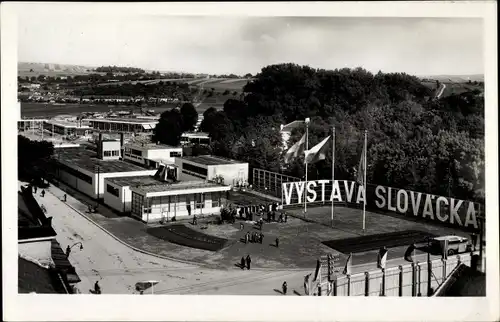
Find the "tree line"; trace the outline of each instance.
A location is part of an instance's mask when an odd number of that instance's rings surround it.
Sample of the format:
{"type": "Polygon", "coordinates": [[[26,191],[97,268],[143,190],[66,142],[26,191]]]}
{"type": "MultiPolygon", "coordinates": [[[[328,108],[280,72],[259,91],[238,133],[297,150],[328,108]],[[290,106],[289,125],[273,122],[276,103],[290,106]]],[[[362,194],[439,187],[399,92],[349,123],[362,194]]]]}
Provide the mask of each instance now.
{"type": "MultiPolygon", "coordinates": [[[[309,147],[313,146],[332,132],[332,127],[336,128],[336,151],[335,168],[336,178],[340,180],[353,180],[363,145],[363,131],[368,130],[368,162],[367,179],[369,183],[405,188],[434,194],[479,201],[484,200],[484,100],[482,92],[477,90],[435,99],[435,88],[427,87],[416,77],[403,73],[371,73],[361,68],[328,70],[318,69],[292,64],[279,64],[265,67],[244,88],[245,96],[240,100],[228,99],[221,111],[211,108],[205,111],[200,130],[208,132],[211,137],[211,148],[213,154],[249,162],[250,168],[261,168],[303,178],[305,169],[302,159],[283,167],[284,148],[280,132],[280,125],[310,117],[311,121],[309,129],[309,147]]],[[[325,160],[309,166],[309,176],[311,180],[331,177],[331,152],[325,160]]],[[[300,127],[292,132],[290,145],[299,140],[305,129],[300,127]]]]}

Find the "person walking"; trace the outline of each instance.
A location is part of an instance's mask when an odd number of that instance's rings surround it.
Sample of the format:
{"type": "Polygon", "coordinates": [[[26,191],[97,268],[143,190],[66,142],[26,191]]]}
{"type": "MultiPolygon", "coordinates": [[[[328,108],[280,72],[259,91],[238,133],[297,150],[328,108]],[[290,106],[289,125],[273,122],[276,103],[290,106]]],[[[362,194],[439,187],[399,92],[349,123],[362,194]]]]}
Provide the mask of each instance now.
{"type": "Polygon", "coordinates": [[[264,237],[263,233],[260,233],[260,238],[259,239],[261,245],[263,243],[263,239],[264,237]]]}
{"type": "Polygon", "coordinates": [[[95,294],[101,294],[101,289],[98,283],[98,281],[96,281],[94,285],[94,290],[95,294]]]}
{"type": "Polygon", "coordinates": [[[42,190],[41,193],[41,197],[44,197],[45,194],[45,190],[42,190]]]}
{"type": "Polygon", "coordinates": [[[245,259],[246,258],[242,257],[240,263],[241,269],[244,270],[245,268],[245,259]]]}
{"type": "Polygon", "coordinates": [[[244,224],[242,223],[240,223],[240,231],[244,230],[244,224]]]}
{"type": "Polygon", "coordinates": [[[64,194],[63,197],[64,202],[68,201],[67,200],[67,194],[64,194]]]}
{"type": "Polygon", "coordinates": [[[249,232],[247,232],[245,236],[245,243],[247,244],[249,242],[250,236],[249,232]]]}
{"type": "Polygon", "coordinates": [[[277,249],[278,247],[279,249],[279,238],[277,237],[275,241],[277,249]]]}
{"type": "Polygon", "coordinates": [[[66,249],[66,254],[67,258],[68,258],[71,252],[71,249],[69,245],[68,245],[66,249]]]}
{"type": "Polygon", "coordinates": [[[284,283],[283,282],[282,287],[283,295],[286,295],[287,293],[287,283],[285,280],[284,283]]]}
{"type": "Polygon", "coordinates": [[[193,218],[193,225],[197,225],[197,220],[196,213],[193,218]]]}
{"type": "Polygon", "coordinates": [[[250,270],[251,264],[251,259],[250,255],[247,255],[246,259],[247,269],[250,270]]]}

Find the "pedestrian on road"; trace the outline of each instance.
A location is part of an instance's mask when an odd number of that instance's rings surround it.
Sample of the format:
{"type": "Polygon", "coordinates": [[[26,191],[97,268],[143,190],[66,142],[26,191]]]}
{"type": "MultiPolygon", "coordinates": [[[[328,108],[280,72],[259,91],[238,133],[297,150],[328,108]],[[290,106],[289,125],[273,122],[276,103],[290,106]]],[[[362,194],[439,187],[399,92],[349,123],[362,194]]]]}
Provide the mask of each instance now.
{"type": "Polygon", "coordinates": [[[286,295],[287,293],[287,283],[285,280],[282,286],[283,295],[286,295]]]}
{"type": "Polygon", "coordinates": [[[279,249],[279,238],[277,237],[275,241],[277,249],[278,247],[279,249]]]}
{"type": "Polygon", "coordinates": [[[37,192],[37,186],[34,186],[34,191],[36,195],[37,192]]]}
{"type": "Polygon", "coordinates": [[[251,260],[250,255],[247,255],[246,259],[247,269],[250,270],[251,260]]]}
{"type": "Polygon", "coordinates": [[[241,259],[240,265],[242,270],[246,269],[245,268],[245,259],[243,256],[241,259]]]}
{"type": "Polygon", "coordinates": [[[249,237],[249,233],[248,231],[245,235],[245,243],[246,245],[249,241],[250,235],[249,237]]]}
{"type": "Polygon", "coordinates": [[[240,230],[241,232],[244,228],[244,224],[242,223],[240,223],[240,230]]]}
{"type": "Polygon", "coordinates": [[[96,281],[96,283],[94,285],[94,292],[97,294],[101,294],[101,289],[98,283],[98,281],[96,281]]]}
{"type": "Polygon", "coordinates": [[[69,245],[68,245],[66,249],[66,255],[68,258],[71,252],[71,249],[69,245]]]}
{"type": "Polygon", "coordinates": [[[42,190],[41,193],[41,197],[44,197],[45,194],[45,190],[42,190]]]}
{"type": "Polygon", "coordinates": [[[197,225],[197,219],[196,215],[194,215],[193,220],[193,225],[197,225]]]}
{"type": "Polygon", "coordinates": [[[67,200],[67,195],[65,194],[64,193],[63,198],[64,202],[68,201],[67,200]]]}
{"type": "Polygon", "coordinates": [[[260,233],[260,238],[259,239],[261,245],[263,243],[263,239],[264,237],[263,233],[260,233]]]}

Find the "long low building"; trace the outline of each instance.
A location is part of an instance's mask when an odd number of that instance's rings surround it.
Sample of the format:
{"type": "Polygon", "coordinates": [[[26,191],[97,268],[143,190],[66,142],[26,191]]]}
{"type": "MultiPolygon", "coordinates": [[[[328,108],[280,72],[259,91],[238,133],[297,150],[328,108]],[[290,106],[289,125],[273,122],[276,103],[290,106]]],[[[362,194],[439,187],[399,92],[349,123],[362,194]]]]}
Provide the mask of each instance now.
{"type": "Polygon", "coordinates": [[[43,123],[44,129],[50,131],[51,133],[55,133],[60,134],[65,136],[68,135],[77,135],[86,136],[91,133],[92,129],[89,125],[81,125],[75,122],[68,122],[60,120],[48,120],[43,123]]]}
{"type": "MultiPolygon", "coordinates": [[[[153,175],[157,170],[149,170],[133,164],[118,160],[105,160],[99,159],[96,152],[82,148],[66,148],[64,149],[58,149],[55,151],[58,168],[57,175],[59,179],[74,188],[94,198],[101,199],[105,190],[104,180],[107,178],[153,175]]],[[[103,156],[107,151],[102,151],[103,156]]]]}
{"type": "Polygon", "coordinates": [[[182,157],[182,147],[175,147],[162,144],[148,143],[142,143],[132,142],[124,145],[124,149],[123,158],[132,162],[154,168],[158,168],[161,163],[166,164],[173,164],[176,157],[182,157]]]}
{"type": "Polygon", "coordinates": [[[130,118],[92,118],[90,119],[84,119],[84,121],[89,123],[94,130],[115,132],[136,133],[152,133],[159,121],[152,119],[130,118]]]}

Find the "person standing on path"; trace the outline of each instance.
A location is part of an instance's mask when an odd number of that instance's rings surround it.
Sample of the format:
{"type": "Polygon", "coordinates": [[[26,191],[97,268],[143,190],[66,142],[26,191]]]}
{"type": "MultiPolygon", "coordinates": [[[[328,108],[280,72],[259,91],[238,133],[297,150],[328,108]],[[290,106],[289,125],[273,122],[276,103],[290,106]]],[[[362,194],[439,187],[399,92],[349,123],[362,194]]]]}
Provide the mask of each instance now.
{"type": "Polygon", "coordinates": [[[275,241],[277,249],[278,247],[279,249],[279,238],[277,237],[275,241]]]}
{"type": "Polygon", "coordinates": [[[260,234],[259,238],[260,236],[259,241],[261,245],[263,242],[264,234],[262,233],[260,233],[260,234]]]}
{"type": "Polygon", "coordinates": [[[251,260],[250,255],[247,255],[246,259],[247,269],[250,270],[251,266],[251,260]]]}
{"type": "Polygon", "coordinates": [[[69,245],[68,245],[66,249],[66,256],[68,259],[71,252],[71,249],[69,245]]]}
{"type": "Polygon", "coordinates": [[[240,265],[242,270],[246,269],[245,268],[245,259],[243,256],[241,259],[240,265]]]}
{"type": "Polygon", "coordinates": [[[249,240],[249,233],[248,231],[245,235],[245,244],[248,244],[249,240]]]}
{"type": "Polygon", "coordinates": [[[95,294],[101,294],[101,289],[98,283],[98,281],[96,281],[94,285],[94,290],[95,294]]]}
{"type": "Polygon", "coordinates": [[[287,283],[285,280],[284,283],[283,282],[282,287],[283,295],[286,295],[287,293],[287,283]]]}

